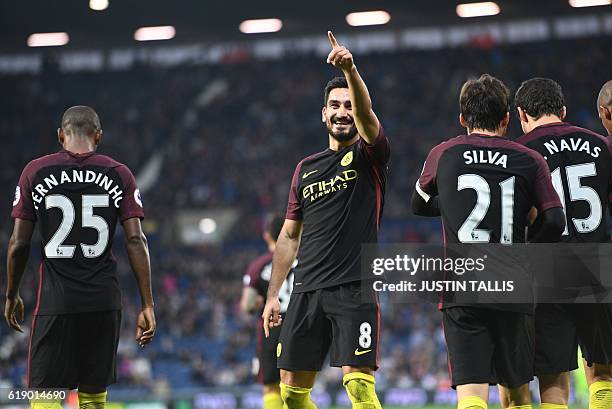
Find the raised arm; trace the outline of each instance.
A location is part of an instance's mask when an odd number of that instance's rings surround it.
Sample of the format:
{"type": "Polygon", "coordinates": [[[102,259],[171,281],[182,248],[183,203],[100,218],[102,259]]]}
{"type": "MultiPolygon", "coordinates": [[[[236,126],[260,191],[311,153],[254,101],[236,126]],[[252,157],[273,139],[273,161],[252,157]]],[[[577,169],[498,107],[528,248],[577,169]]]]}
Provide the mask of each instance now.
{"type": "Polygon", "coordinates": [[[359,73],[354,63],[353,56],[346,47],[339,45],[332,32],[328,30],[328,36],[332,49],[327,58],[327,62],[337,68],[341,69],[348,83],[350,97],[355,124],[360,136],[369,144],[374,144],[379,133],[380,123],[372,108],[372,102],[366,85],[359,73]]]}
{"type": "Polygon", "coordinates": [[[140,219],[135,217],[126,220],[122,223],[125,234],[126,240],[125,244],[130,264],[137,282],[141,299],[141,311],[138,317],[136,333],[136,340],[139,344],[142,347],[152,341],[156,328],[156,324],[154,312],[154,305],[152,293],[150,260],[147,240],[142,230],[141,226],[140,219]]]}
{"type": "Polygon", "coordinates": [[[18,322],[24,319],[24,305],[19,293],[20,284],[29,256],[32,236],[34,225],[33,221],[16,218],[15,220],[14,229],[9,242],[7,253],[7,283],[5,309],[4,313],[7,324],[16,331],[23,332],[18,322]]]}
{"type": "Polygon", "coordinates": [[[286,219],[277,241],[273,257],[272,271],[268,289],[266,302],[262,316],[264,323],[264,330],[267,338],[269,335],[269,328],[281,325],[279,293],[281,287],[286,278],[297,255],[301,238],[303,222],[299,220],[286,219]]]}

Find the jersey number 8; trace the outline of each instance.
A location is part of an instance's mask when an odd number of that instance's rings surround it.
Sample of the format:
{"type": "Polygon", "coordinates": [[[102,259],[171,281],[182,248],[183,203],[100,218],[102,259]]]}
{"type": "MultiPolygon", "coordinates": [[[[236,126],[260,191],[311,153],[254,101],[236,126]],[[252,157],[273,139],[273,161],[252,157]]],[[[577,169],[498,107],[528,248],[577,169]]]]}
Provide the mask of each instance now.
{"type": "Polygon", "coordinates": [[[360,326],[360,330],[359,343],[360,347],[365,349],[365,348],[370,348],[372,339],[371,338],[371,330],[372,332],[371,325],[367,322],[362,322],[360,326]]]}

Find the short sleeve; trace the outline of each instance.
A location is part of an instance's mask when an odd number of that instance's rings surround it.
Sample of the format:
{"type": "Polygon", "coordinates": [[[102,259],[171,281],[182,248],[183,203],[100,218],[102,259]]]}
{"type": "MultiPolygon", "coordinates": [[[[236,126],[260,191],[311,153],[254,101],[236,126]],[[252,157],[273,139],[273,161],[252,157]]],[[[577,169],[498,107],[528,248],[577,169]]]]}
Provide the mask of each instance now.
{"type": "Polygon", "coordinates": [[[295,170],[293,175],[288,197],[288,202],[286,214],[286,219],[297,220],[302,220],[303,214],[302,207],[299,198],[298,192],[299,174],[302,165],[301,161],[297,166],[295,170]]]}
{"type": "Polygon", "coordinates": [[[431,150],[425,162],[420,176],[416,184],[416,189],[420,196],[421,196],[427,203],[432,196],[438,196],[436,177],[437,179],[437,173],[438,163],[443,150],[440,144],[431,150]]]}
{"type": "Polygon", "coordinates": [[[389,141],[385,134],[382,124],[379,128],[379,132],[373,144],[368,144],[366,141],[362,140],[362,145],[370,162],[373,162],[379,165],[384,165],[388,163],[390,158],[390,146],[389,141]]]}
{"type": "Polygon", "coordinates": [[[552,184],[551,175],[547,162],[538,154],[533,156],[536,162],[537,166],[536,174],[534,182],[534,199],[536,207],[539,213],[552,208],[561,208],[562,206],[560,199],[552,184]]]}
{"type": "Polygon", "coordinates": [[[131,218],[136,218],[143,219],[144,215],[143,204],[140,191],[137,186],[136,181],[132,173],[126,166],[122,165],[116,169],[122,179],[124,192],[119,209],[119,217],[121,222],[131,218]]]}
{"type": "Polygon", "coordinates": [[[11,213],[11,217],[17,219],[17,218],[32,221],[36,221],[36,215],[34,205],[32,199],[31,177],[30,172],[31,166],[27,165],[23,170],[18,183],[16,187],[13,202],[13,208],[11,213]]]}
{"type": "Polygon", "coordinates": [[[243,283],[244,287],[249,287],[256,288],[257,282],[259,279],[259,274],[257,262],[252,262],[248,267],[243,277],[243,283]]]}

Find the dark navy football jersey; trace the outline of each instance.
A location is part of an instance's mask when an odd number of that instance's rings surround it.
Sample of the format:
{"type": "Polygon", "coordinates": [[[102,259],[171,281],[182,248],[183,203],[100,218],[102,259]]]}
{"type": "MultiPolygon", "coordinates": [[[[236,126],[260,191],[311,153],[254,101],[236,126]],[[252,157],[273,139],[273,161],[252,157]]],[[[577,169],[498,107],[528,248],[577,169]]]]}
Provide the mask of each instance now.
{"type": "MultiPolygon", "coordinates": [[[[249,265],[243,279],[243,284],[256,290],[257,294],[265,299],[267,295],[268,288],[272,270],[272,264],[273,252],[267,252],[256,259],[249,265]]],[[[279,291],[279,299],[281,307],[280,313],[285,313],[287,309],[292,291],[294,282],[293,271],[298,263],[297,258],[293,264],[291,269],[288,274],[279,291]]]]}
{"type": "Polygon", "coordinates": [[[609,196],[612,192],[611,157],[610,142],[604,137],[586,129],[561,122],[539,126],[515,141],[538,152],[546,161],[551,172],[553,184],[562,202],[567,222],[561,240],[567,242],[606,242],[609,238],[607,219],[609,196]]]}
{"type": "Polygon", "coordinates": [[[439,196],[439,206],[445,230],[445,240],[449,243],[498,243],[507,244],[524,242],[528,211],[534,206],[541,212],[554,207],[562,207],[559,199],[552,185],[548,167],[542,157],[535,152],[519,144],[501,137],[478,134],[471,134],[457,137],[442,143],[432,149],[428,156],[421,175],[417,183],[417,190],[427,202],[431,196],[439,196]]]}
{"type": "Polygon", "coordinates": [[[11,217],[33,221],[37,224],[42,240],[42,262],[40,267],[38,301],[35,314],[46,315],[121,309],[121,303],[115,261],[111,249],[117,221],[144,217],[141,198],[133,175],[126,166],[106,156],[93,152],[78,154],[63,150],[34,160],[24,168],[17,187],[11,217]]]}
{"type": "Polygon", "coordinates": [[[381,127],[374,143],[370,145],[360,138],[356,143],[336,151],[329,149],[306,158],[296,166],[290,189],[286,219],[303,220],[303,228],[299,252],[299,263],[295,270],[294,292],[299,293],[361,280],[361,266],[360,255],[362,243],[376,243],[378,228],[384,204],[384,196],[390,150],[389,143],[381,127]]]}

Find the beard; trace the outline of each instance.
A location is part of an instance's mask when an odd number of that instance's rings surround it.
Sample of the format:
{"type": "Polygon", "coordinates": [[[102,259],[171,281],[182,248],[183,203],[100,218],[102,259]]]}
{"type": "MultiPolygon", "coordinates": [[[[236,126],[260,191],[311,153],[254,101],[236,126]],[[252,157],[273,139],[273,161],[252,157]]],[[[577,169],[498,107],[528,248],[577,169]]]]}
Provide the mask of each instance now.
{"type": "Polygon", "coordinates": [[[329,134],[336,140],[340,142],[345,142],[349,141],[354,138],[357,133],[357,129],[354,122],[346,125],[344,130],[340,131],[334,130],[334,125],[336,122],[334,118],[333,118],[326,123],[329,134]]]}

